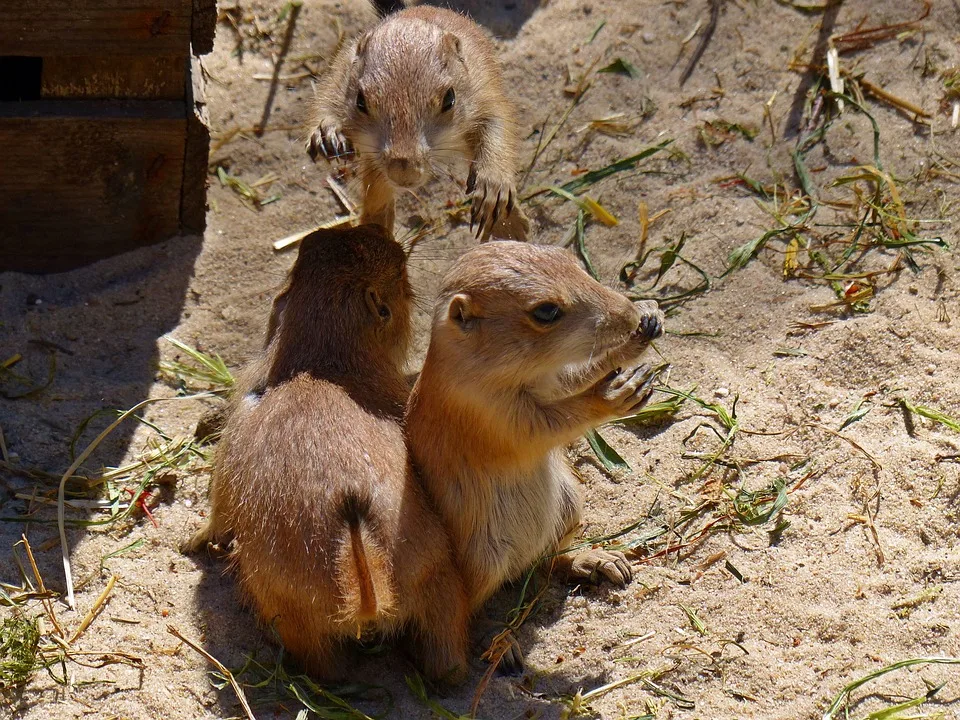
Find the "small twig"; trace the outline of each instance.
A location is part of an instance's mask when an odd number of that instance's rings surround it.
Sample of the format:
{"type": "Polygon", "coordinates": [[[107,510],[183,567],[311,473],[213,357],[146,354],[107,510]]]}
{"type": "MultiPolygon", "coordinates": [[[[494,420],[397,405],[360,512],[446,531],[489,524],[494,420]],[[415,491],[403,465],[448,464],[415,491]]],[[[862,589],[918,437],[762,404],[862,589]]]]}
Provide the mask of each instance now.
{"type": "Polygon", "coordinates": [[[842,97],[844,90],[844,81],[841,76],[838,52],[831,39],[828,43],[828,48],[826,56],[830,86],[832,91],[837,95],[836,100],[838,111],[842,113],[844,109],[844,105],[842,97]]]}
{"type": "Polygon", "coordinates": [[[358,218],[355,214],[335,218],[310,229],[298,232],[273,242],[272,244],[274,251],[280,251],[295,245],[302,241],[306,237],[317,230],[324,229],[328,229],[345,225],[353,225],[358,218]]]}
{"type": "Polygon", "coordinates": [[[919,122],[921,118],[930,118],[931,114],[925,111],[920,107],[898,97],[878,86],[868,81],[865,78],[861,77],[856,79],[856,81],[864,91],[873,96],[913,115],[916,122],[919,122]]]}
{"type": "Polygon", "coordinates": [[[865,500],[863,506],[863,511],[860,515],[851,513],[847,515],[847,519],[855,523],[861,524],[869,531],[870,539],[877,557],[878,565],[883,566],[885,562],[885,554],[883,551],[875,522],[876,513],[871,511],[870,504],[876,498],[879,506],[880,491],[878,489],[874,496],[865,500]]]}
{"type": "MultiPolygon", "coordinates": [[[[22,534],[21,537],[41,594],[46,595],[47,591],[37,565],[29,542],[25,534],[22,534]]],[[[41,601],[46,612],[60,637],[65,637],[65,634],[56,617],[49,597],[44,597],[41,601]]]]}
{"type": "Polygon", "coordinates": [[[862,29],[836,36],[832,38],[840,53],[866,49],[881,41],[890,39],[895,37],[902,31],[915,28],[918,24],[929,16],[933,3],[929,0],[924,0],[924,11],[919,17],[913,20],[894,24],[862,29]]]}
{"type": "Polygon", "coordinates": [[[86,630],[93,621],[108,598],[117,580],[117,575],[111,575],[106,586],[86,615],[80,625],[68,641],[72,645],[86,630]]]}
{"type": "Polygon", "coordinates": [[[347,213],[351,215],[358,215],[356,205],[349,197],[345,189],[333,177],[328,175],[326,181],[334,194],[340,202],[347,213]]]}
{"type": "Polygon", "coordinates": [[[236,693],[246,715],[249,720],[256,720],[251,708],[241,687],[234,677],[231,671],[227,668],[217,659],[197,644],[183,636],[175,626],[169,624],[167,627],[168,632],[200,654],[216,667],[218,671],[224,675],[236,693]]]}
{"type": "MultiPolygon", "coordinates": [[[[869,506],[869,499],[864,504],[864,510],[867,520],[866,524],[870,531],[875,547],[878,563],[881,567],[885,562],[885,556],[875,522],[875,513],[872,512],[869,506]]],[[[876,495],[878,503],[880,494],[879,489],[876,495]]]]}
{"type": "Polygon", "coordinates": [[[509,636],[523,624],[536,606],[550,585],[550,580],[556,564],[556,555],[551,560],[544,583],[533,598],[525,605],[520,613],[504,630],[494,637],[488,649],[483,653],[482,658],[489,662],[489,666],[478,684],[472,703],[469,717],[475,717],[482,697],[488,685],[504,656],[511,647],[509,636]]]}
{"type": "MultiPolygon", "coordinates": [[[[294,80],[300,80],[312,77],[315,74],[311,72],[300,72],[298,73],[277,76],[277,81],[287,82],[294,80]]],[[[269,74],[256,74],[252,76],[254,80],[263,81],[273,81],[275,75],[269,74]]]]}
{"type": "Polygon", "coordinates": [[[630,647],[641,642],[643,642],[652,638],[656,635],[656,631],[651,630],[646,633],[639,636],[633,638],[617,645],[616,647],[630,647]]]}
{"type": "Polygon", "coordinates": [[[696,67],[712,37],[718,23],[721,5],[724,0],[709,0],[710,4],[710,19],[700,40],[696,48],[680,78],[680,86],[682,87],[692,74],[696,67]]]}

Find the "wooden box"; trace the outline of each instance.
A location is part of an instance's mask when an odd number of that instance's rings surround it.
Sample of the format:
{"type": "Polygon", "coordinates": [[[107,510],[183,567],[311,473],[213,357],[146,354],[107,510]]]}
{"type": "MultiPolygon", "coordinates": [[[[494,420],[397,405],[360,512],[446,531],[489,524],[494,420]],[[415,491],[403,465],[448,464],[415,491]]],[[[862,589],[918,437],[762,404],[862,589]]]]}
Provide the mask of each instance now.
{"type": "Polygon", "coordinates": [[[216,0],[1,0],[0,5],[0,271],[59,272],[181,233],[200,233],[204,230],[209,136],[197,56],[211,51],[216,20],[216,0]]]}

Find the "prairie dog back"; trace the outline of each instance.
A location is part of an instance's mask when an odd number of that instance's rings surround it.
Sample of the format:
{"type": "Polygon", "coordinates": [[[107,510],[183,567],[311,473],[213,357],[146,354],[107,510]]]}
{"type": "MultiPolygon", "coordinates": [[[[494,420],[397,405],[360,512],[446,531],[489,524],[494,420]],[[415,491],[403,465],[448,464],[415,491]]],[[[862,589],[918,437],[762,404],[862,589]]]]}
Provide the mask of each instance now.
{"type": "Polygon", "coordinates": [[[324,678],[333,675],[341,642],[364,632],[387,634],[407,630],[427,674],[436,679],[462,679],[466,668],[467,607],[460,579],[455,571],[448,537],[412,475],[400,421],[407,393],[403,372],[410,329],[410,295],[403,250],[380,228],[368,227],[317,232],[305,238],[287,285],[274,302],[271,337],[263,357],[253,365],[244,393],[234,404],[217,451],[212,486],[210,523],[192,543],[196,547],[206,540],[231,541],[231,561],[246,596],[263,624],[274,624],[286,648],[313,673],[324,678]]]}

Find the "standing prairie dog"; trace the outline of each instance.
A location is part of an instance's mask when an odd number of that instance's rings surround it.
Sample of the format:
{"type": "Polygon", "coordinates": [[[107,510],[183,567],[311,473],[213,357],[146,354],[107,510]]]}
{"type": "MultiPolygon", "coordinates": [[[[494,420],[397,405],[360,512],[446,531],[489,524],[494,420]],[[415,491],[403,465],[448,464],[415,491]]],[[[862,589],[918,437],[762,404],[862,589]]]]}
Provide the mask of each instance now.
{"type": "Polygon", "coordinates": [[[471,227],[476,224],[478,237],[485,240],[492,236],[520,240],[526,239],[528,223],[519,207],[516,188],[518,142],[512,103],[507,99],[493,44],[481,28],[468,18],[448,9],[420,6],[391,14],[338,52],[317,89],[309,130],[308,151],[315,160],[320,153],[331,159],[356,154],[363,197],[361,222],[379,224],[392,231],[395,217],[395,188],[414,190],[435,173],[450,175],[449,166],[462,157],[470,164],[466,189],[472,196],[471,227]]]}
{"type": "MultiPolygon", "coordinates": [[[[477,609],[505,582],[518,577],[544,555],[566,548],[580,525],[581,507],[578,485],[562,448],[594,426],[633,412],[649,395],[649,369],[634,361],[662,329],[663,316],[653,301],[637,305],[589,277],[568,253],[557,248],[510,242],[492,242],[467,251],[445,276],[435,310],[431,339],[425,363],[407,406],[407,432],[414,463],[450,534],[472,609],[477,609]]],[[[632,577],[624,554],[592,549],[558,557],[558,566],[573,578],[605,577],[623,587],[632,577]]]]}
{"type": "Polygon", "coordinates": [[[212,511],[208,525],[189,542],[188,549],[197,549],[209,541],[232,541],[231,558],[241,586],[263,624],[274,625],[286,649],[316,675],[330,678],[342,640],[366,632],[391,633],[407,629],[424,670],[434,680],[460,681],[465,676],[469,610],[448,537],[411,470],[401,423],[409,388],[403,374],[410,334],[410,293],[403,249],[378,226],[364,226],[354,229],[317,231],[304,239],[287,285],[275,301],[264,354],[245,374],[217,450],[211,492],[212,511]]]}

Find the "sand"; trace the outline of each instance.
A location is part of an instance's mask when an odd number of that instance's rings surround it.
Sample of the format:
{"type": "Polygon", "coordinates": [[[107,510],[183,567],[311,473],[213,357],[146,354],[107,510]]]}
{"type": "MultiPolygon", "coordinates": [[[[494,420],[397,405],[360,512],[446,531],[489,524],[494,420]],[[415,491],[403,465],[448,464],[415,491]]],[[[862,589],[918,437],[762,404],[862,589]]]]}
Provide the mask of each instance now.
{"type": "MultiPolygon", "coordinates": [[[[679,76],[710,19],[707,2],[596,1],[457,2],[496,33],[520,122],[525,167],[534,155],[541,127],[553,128],[572,102],[566,93],[596,60],[599,69],[622,57],[638,74],[599,73],[537,163],[525,187],[560,184],[670,138],[671,148],[590,188],[589,193],[621,221],[615,228],[588,222],[585,244],[601,281],[621,289],[620,270],[641,248],[640,202],[651,216],[647,249],[685,241],[681,256],[711,276],[711,289],[672,305],[659,351],[671,364],[669,383],[735,412],[740,428],[722,466],[700,474],[703,458],[718,449],[718,416],[688,401],[672,419],[651,426],[601,430],[633,469],[607,473],[583,441],[569,452],[584,480],[586,537],[603,536],[647,517],[633,537],[665,526],[649,551],[684,545],[655,557],[635,557],[635,580],[627,589],[551,584],[518,634],[529,667],[523,678],[494,677],[478,709],[482,718],[561,717],[565,697],[657,670],[656,688],[635,680],[589,701],[594,717],[818,719],[845,684],[896,661],[925,656],[960,656],[960,552],[958,522],[960,431],[903,411],[901,397],[960,419],[960,259],[956,253],[960,134],[951,127],[941,70],[960,66],[960,9],[955,0],[936,0],[927,19],[880,43],[839,56],[845,69],[932,114],[927,124],[870,96],[864,105],[880,126],[880,162],[895,179],[918,236],[942,238],[951,247],[913,250],[916,266],[874,276],[869,312],[852,312],[824,280],[784,276],[787,241],[774,237],[745,268],[724,275],[730,251],[778,226],[747,188],[729,179],[738,172],[777,189],[781,207],[798,184],[792,157],[806,97],[805,72],[824,15],[768,0],[723,3],[716,32],[686,85],[679,76]],[[682,543],[729,508],[739,491],[766,488],[780,478],[789,490],[781,521],[708,533],[700,543],[682,543]],[[624,112],[632,127],[617,138],[584,128],[589,122],[624,112]],[[841,431],[840,426],[865,395],[866,415],[841,431]],[[753,140],[717,121],[740,124],[753,140]],[[706,626],[699,633],[686,610],[706,626]]],[[[56,364],[51,385],[25,399],[0,399],[0,423],[11,463],[60,475],[70,463],[70,442],[82,421],[100,409],[125,409],[146,398],[173,397],[177,390],[157,374],[158,360],[178,357],[166,334],[239,365],[259,349],[269,304],[295,254],[274,252],[270,243],[343,212],[324,182],[330,167],[309,161],[299,138],[312,88],[301,63],[287,61],[264,136],[250,132],[260,118],[284,22],[275,22],[283,3],[258,1],[230,10],[244,32],[242,56],[232,24],[219,23],[215,52],[204,60],[210,116],[216,137],[243,130],[212,152],[212,163],[249,182],[276,174],[263,196],[281,196],[255,211],[212,175],[205,237],[177,239],[59,276],[0,275],[0,360],[21,352],[17,372],[43,383],[53,356],[56,364]],[[272,37],[253,37],[253,14],[272,37]]],[[[176,546],[203,522],[208,477],[200,461],[160,477],[151,502],[156,525],[138,511],[128,522],[68,531],[79,609],[53,601],[61,623],[74,630],[115,574],[111,598],[75,646],[92,665],[102,653],[124,652],[141,659],[143,667],[68,665],[69,689],[39,669],[24,689],[6,695],[0,716],[23,718],[211,718],[243,715],[232,689],[213,687],[205,659],[167,633],[170,624],[236,670],[255,649],[267,661],[275,651],[239,603],[234,584],[218,559],[182,557],[176,546]]],[[[404,232],[419,217],[443,220],[413,259],[412,281],[428,307],[442,270],[474,242],[465,226],[447,222],[443,209],[463,193],[447,180],[403,200],[397,214],[404,232]]],[[[871,122],[850,106],[804,160],[818,198],[849,204],[851,186],[830,183],[874,162],[871,122]]],[[[920,666],[882,677],[855,693],[855,718],[946,684],[920,712],[960,718],[958,668],[920,666]]],[[[317,71],[336,43],[338,26],[353,35],[373,17],[364,2],[307,0],[298,19],[289,58],[303,57],[317,71]]],[[[0,580],[20,585],[13,545],[26,530],[48,589],[65,592],[55,524],[0,523],[0,580]]],[[[403,682],[415,669],[390,648],[362,660],[352,676],[390,691],[394,719],[432,716],[403,682]]],[[[833,15],[833,33],[913,20],[923,12],[921,3],[845,1],[833,15]]],[[[92,471],[136,459],[157,437],[154,429],[128,420],[85,464],[92,471]]],[[[527,205],[538,242],[561,243],[577,219],[574,204],[540,196],[527,205]]],[[[151,404],[143,415],[170,436],[190,436],[210,401],[184,400],[151,404]]],[[[37,481],[2,469],[4,519],[21,515],[37,481]]],[[[466,713],[486,666],[478,658],[464,687],[430,695],[455,713],[466,713]]],[[[701,277],[681,261],[648,294],[662,299],[695,288],[701,277]]],[[[819,234],[850,237],[851,206],[823,205],[814,221],[819,234]]],[[[257,717],[296,717],[299,704],[248,688],[257,717]]],[[[854,267],[857,272],[890,270],[898,251],[873,250],[854,267]]],[[[662,254],[656,251],[636,277],[635,293],[653,286],[662,254]]],[[[502,618],[520,594],[511,586],[491,601],[488,613],[502,618]]],[[[112,420],[98,414],[81,435],[78,451],[112,420]]],[[[418,358],[427,345],[425,312],[417,319],[418,358]]],[[[1,386],[7,395],[26,388],[6,377],[1,386]]],[[[357,700],[357,707],[374,714],[382,704],[357,700]]],[[[23,611],[33,618],[44,611],[34,600],[23,611]]]]}

